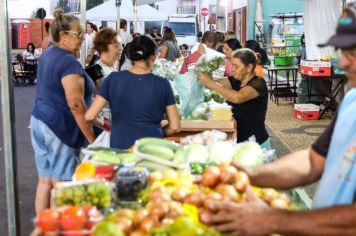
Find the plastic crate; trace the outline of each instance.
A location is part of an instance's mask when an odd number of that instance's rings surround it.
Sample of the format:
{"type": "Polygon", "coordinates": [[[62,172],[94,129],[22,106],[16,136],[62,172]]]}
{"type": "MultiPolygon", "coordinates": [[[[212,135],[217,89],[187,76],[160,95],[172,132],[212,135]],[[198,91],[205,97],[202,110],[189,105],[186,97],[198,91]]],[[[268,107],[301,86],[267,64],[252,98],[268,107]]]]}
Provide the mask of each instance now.
{"type": "Polygon", "coordinates": [[[285,43],[287,47],[290,46],[300,46],[301,44],[301,36],[286,36],[286,38],[285,43]]]}
{"type": "Polygon", "coordinates": [[[275,56],[274,59],[274,64],[277,66],[283,66],[294,65],[296,61],[294,56],[275,56]]]}

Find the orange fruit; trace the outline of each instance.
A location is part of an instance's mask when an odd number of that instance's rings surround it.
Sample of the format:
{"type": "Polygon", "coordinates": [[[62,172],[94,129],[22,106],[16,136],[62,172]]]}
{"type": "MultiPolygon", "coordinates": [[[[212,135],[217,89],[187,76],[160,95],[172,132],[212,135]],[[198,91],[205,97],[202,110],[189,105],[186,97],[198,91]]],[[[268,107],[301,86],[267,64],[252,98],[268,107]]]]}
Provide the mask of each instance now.
{"type": "Polygon", "coordinates": [[[84,162],[83,162],[76,167],[74,175],[76,179],[77,180],[81,180],[86,179],[93,178],[95,174],[95,166],[92,162],[88,161],[84,162]]]}

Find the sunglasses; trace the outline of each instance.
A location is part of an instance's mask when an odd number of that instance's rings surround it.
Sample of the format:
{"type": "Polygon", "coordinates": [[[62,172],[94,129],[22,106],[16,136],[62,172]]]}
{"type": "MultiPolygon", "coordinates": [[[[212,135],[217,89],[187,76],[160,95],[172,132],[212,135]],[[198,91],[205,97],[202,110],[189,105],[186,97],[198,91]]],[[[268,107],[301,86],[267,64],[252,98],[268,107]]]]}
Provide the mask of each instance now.
{"type": "Polygon", "coordinates": [[[69,31],[62,31],[66,33],[71,33],[77,35],[78,38],[81,39],[84,37],[84,32],[69,31]]]}

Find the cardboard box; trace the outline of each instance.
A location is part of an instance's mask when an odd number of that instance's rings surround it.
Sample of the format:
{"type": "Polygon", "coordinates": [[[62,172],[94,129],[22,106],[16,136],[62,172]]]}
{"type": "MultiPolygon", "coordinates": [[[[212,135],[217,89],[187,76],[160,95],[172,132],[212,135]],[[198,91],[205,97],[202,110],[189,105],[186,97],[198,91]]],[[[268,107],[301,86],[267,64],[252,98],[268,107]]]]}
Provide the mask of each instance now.
{"type": "Polygon", "coordinates": [[[319,112],[320,110],[319,106],[312,104],[295,104],[294,107],[294,114],[295,118],[302,120],[317,120],[319,116],[319,112]]]}
{"type": "Polygon", "coordinates": [[[301,60],[300,67],[301,74],[318,77],[326,77],[331,76],[331,62],[321,61],[313,61],[301,60]]]}

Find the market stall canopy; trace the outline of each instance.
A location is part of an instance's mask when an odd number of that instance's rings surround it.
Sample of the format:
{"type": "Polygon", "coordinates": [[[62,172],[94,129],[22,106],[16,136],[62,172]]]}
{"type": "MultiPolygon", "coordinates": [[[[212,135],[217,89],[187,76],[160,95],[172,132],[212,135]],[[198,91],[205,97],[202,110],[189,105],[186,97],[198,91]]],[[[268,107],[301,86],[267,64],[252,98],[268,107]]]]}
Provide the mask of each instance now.
{"type": "Polygon", "coordinates": [[[312,60],[316,60],[320,59],[324,55],[335,56],[335,51],[333,47],[320,48],[316,45],[324,43],[335,33],[336,26],[340,15],[342,10],[342,1],[338,0],[331,0],[327,1],[321,0],[309,0],[303,2],[304,10],[305,39],[307,59],[312,60]]]}
{"type": "MultiPolygon", "coordinates": [[[[168,20],[168,15],[165,13],[159,11],[154,8],[147,5],[141,5],[137,7],[137,20],[135,17],[133,4],[131,0],[123,0],[120,7],[120,17],[128,21],[163,21],[168,20]]],[[[93,21],[116,21],[117,19],[116,11],[115,0],[110,0],[102,4],[87,11],[87,19],[93,21]]]]}

